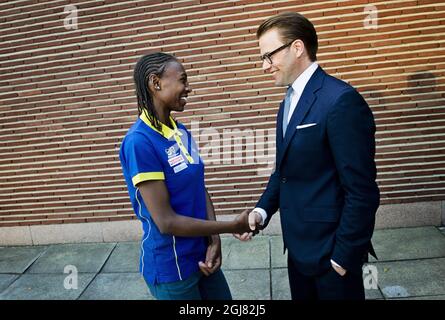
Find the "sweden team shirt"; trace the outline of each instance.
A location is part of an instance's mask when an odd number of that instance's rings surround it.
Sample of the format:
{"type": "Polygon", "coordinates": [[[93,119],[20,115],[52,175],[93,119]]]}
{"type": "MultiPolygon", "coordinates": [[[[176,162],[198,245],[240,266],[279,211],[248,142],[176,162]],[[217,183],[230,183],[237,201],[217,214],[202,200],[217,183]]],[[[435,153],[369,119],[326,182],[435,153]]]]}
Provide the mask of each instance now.
{"type": "Polygon", "coordinates": [[[198,261],[204,261],[207,247],[207,237],[182,237],[166,234],[162,234],[154,222],[142,198],[138,188],[139,183],[150,180],[164,180],[170,197],[170,205],[177,214],[202,219],[207,219],[204,177],[204,165],[198,153],[196,144],[185,126],[170,117],[173,130],[162,123],[162,130],[157,130],[143,112],[140,117],[127,133],[122,142],[119,155],[130,198],[134,212],[142,223],[143,231],[143,237],[141,243],[140,270],[146,281],[153,284],[184,280],[193,273],[199,270],[198,261]]]}

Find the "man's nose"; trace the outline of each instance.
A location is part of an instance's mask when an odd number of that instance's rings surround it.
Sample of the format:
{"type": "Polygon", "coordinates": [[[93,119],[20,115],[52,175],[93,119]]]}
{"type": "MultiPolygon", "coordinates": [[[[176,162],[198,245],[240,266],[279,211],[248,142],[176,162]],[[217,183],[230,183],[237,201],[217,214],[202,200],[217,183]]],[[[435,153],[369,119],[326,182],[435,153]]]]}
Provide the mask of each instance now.
{"type": "Polygon", "coordinates": [[[271,64],[265,60],[263,60],[263,62],[262,67],[263,71],[267,71],[269,68],[270,70],[271,64]]]}

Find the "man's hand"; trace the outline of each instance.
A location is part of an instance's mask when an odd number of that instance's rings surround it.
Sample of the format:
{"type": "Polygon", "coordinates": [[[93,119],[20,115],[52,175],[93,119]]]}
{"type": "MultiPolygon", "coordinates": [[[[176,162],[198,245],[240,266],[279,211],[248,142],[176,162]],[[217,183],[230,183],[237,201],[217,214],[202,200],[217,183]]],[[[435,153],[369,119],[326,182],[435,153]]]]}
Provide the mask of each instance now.
{"type": "Polygon", "coordinates": [[[260,213],[254,210],[252,211],[251,211],[248,218],[249,226],[252,231],[256,231],[259,230],[260,225],[262,221],[262,217],[260,213]]]}
{"type": "Polygon", "coordinates": [[[199,261],[198,263],[200,269],[205,276],[208,276],[216,271],[220,268],[222,262],[221,255],[221,243],[219,235],[214,235],[210,237],[211,241],[208,246],[206,254],[206,262],[199,261]]]}
{"type": "Polygon", "coordinates": [[[241,241],[249,241],[254,235],[258,234],[260,225],[262,221],[262,217],[261,216],[257,211],[254,210],[249,213],[248,219],[249,227],[251,231],[252,232],[246,232],[242,234],[240,234],[234,233],[233,236],[237,239],[241,241]]]}
{"type": "Polygon", "coordinates": [[[346,273],[347,272],[346,269],[342,268],[342,267],[335,264],[331,262],[332,267],[340,276],[344,276],[346,273]]]}

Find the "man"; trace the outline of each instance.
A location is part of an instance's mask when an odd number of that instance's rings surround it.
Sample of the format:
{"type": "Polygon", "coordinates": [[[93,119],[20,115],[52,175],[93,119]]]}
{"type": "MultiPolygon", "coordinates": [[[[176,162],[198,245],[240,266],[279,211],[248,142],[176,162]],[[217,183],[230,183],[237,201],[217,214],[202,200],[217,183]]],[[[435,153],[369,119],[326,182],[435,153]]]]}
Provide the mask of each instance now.
{"type": "MultiPolygon", "coordinates": [[[[376,183],[375,148],[375,123],[370,109],[360,94],[348,84],[327,74],[316,62],[318,43],[315,28],[309,20],[297,13],[284,13],[272,17],[263,22],[257,31],[264,70],[273,76],[276,86],[288,86],[287,93],[278,111],[276,136],[276,164],[267,186],[256,207],[248,216],[251,229],[257,231],[266,227],[275,211],[280,210],[284,248],[288,250],[288,271],[292,299],[365,299],[361,269],[369,252],[375,256],[370,240],[373,233],[376,211],[379,204],[379,191],[376,183]]],[[[241,240],[251,239],[251,234],[234,235],[241,240]]]]}

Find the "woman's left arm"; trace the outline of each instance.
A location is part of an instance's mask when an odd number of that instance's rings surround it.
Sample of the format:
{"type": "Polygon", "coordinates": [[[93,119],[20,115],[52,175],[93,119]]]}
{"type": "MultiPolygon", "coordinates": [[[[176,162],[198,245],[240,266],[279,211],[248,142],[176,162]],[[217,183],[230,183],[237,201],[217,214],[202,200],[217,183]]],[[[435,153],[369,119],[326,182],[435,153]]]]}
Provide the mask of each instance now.
{"type": "MultiPolygon", "coordinates": [[[[211,274],[220,268],[221,264],[221,243],[220,236],[218,234],[209,236],[209,243],[206,254],[206,261],[204,262],[200,261],[199,264],[201,271],[207,276],[211,274]]],[[[206,203],[207,219],[216,221],[216,218],[213,204],[207,189],[205,193],[206,199],[206,203]]]]}

